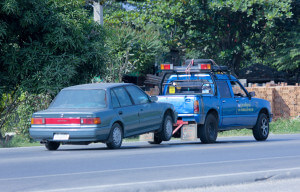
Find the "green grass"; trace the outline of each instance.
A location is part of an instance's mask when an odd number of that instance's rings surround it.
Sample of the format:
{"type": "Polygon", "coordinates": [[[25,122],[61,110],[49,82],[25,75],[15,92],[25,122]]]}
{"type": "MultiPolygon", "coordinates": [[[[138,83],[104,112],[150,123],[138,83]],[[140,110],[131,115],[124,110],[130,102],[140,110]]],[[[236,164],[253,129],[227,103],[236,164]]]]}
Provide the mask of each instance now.
{"type": "MultiPolygon", "coordinates": [[[[277,120],[270,123],[270,133],[275,134],[293,134],[300,133],[300,119],[298,118],[294,119],[277,119],[277,120]]],[[[225,131],[221,133],[218,134],[218,136],[245,136],[252,135],[252,130],[250,129],[240,129],[242,130],[237,130],[225,131]]]]}
{"type": "Polygon", "coordinates": [[[4,145],[1,145],[0,143],[0,148],[17,147],[25,147],[36,146],[40,146],[40,143],[38,142],[30,142],[30,140],[29,139],[24,137],[24,136],[19,135],[15,135],[9,142],[4,145]]]}

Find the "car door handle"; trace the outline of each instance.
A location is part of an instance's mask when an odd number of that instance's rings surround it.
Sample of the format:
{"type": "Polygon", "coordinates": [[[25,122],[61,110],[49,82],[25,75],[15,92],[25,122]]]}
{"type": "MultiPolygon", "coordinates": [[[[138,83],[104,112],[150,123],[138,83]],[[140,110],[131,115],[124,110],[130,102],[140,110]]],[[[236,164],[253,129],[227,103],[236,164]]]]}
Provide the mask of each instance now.
{"type": "Polygon", "coordinates": [[[239,102],[239,100],[236,100],[236,102],[239,102]]]}
{"type": "Polygon", "coordinates": [[[140,111],[143,111],[143,109],[140,109],[140,111]]]}
{"type": "Polygon", "coordinates": [[[223,99],[222,103],[226,103],[225,99],[224,101],[223,99]]]}
{"type": "Polygon", "coordinates": [[[121,115],[124,113],[121,111],[118,112],[120,116],[121,115]]]}

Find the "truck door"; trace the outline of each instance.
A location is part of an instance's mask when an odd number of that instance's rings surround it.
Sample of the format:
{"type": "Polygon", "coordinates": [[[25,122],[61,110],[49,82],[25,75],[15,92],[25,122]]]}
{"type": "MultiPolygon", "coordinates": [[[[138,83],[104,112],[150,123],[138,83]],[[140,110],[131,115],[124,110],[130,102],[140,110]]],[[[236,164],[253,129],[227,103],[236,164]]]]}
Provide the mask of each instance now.
{"type": "Polygon", "coordinates": [[[228,127],[232,127],[236,126],[236,114],[237,104],[232,95],[228,85],[227,81],[218,81],[216,82],[217,84],[218,90],[220,94],[221,103],[222,111],[222,116],[221,114],[222,122],[221,127],[224,128],[228,127]]]}
{"type": "Polygon", "coordinates": [[[255,123],[257,119],[257,115],[255,115],[256,109],[255,111],[255,106],[253,100],[252,101],[250,97],[248,97],[248,93],[246,91],[238,81],[230,81],[232,91],[234,95],[234,99],[237,105],[237,126],[246,127],[251,126],[249,127],[254,126],[255,123]]]}

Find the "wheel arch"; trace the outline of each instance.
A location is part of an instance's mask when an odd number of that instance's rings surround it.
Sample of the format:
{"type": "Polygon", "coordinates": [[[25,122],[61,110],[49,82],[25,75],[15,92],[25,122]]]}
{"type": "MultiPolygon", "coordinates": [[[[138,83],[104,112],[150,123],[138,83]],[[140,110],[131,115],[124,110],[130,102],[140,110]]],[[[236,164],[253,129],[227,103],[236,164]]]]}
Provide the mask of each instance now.
{"type": "Polygon", "coordinates": [[[263,108],[259,111],[258,116],[262,113],[266,114],[267,116],[269,120],[270,116],[269,112],[267,108],[263,108]]]}
{"type": "Polygon", "coordinates": [[[171,114],[170,115],[172,119],[173,123],[177,123],[176,122],[175,116],[172,109],[171,108],[167,108],[164,113],[163,118],[164,120],[164,118],[167,114],[171,114]]]}
{"type": "Polygon", "coordinates": [[[219,114],[217,110],[213,108],[211,108],[207,113],[205,117],[205,120],[209,114],[213,114],[216,118],[219,125],[219,118],[220,120],[219,114]]]}

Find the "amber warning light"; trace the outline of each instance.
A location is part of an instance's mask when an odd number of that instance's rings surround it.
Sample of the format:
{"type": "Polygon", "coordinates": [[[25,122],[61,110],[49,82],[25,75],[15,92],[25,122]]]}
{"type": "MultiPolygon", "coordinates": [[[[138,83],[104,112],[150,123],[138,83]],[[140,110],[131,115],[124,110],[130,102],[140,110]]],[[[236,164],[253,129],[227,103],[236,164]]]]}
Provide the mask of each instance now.
{"type": "Polygon", "coordinates": [[[211,68],[211,64],[199,64],[198,67],[199,65],[199,69],[204,70],[210,70],[211,68]]]}
{"type": "Polygon", "coordinates": [[[173,64],[161,64],[161,70],[173,70],[173,64]]]}

